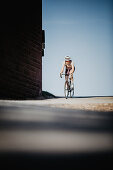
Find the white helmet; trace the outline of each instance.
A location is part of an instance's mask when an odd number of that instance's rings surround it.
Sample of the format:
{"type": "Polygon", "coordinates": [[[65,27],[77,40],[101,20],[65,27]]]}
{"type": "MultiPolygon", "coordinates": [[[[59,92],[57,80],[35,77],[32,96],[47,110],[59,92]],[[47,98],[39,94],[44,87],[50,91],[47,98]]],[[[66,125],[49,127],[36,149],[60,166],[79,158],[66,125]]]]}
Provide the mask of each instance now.
{"type": "Polygon", "coordinates": [[[68,56],[66,56],[65,59],[65,61],[70,61],[72,59],[68,56]]]}

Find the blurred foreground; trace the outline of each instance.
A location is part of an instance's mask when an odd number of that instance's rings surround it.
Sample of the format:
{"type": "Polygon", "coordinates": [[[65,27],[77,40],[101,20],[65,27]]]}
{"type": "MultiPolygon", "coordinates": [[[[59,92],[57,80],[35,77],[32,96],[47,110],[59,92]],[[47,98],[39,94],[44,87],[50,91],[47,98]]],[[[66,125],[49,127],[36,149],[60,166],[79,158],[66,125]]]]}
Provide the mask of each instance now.
{"type": "MultiPolygon", "coordinates": [[[[46,169],[52,168],[53,170],[54,168],[61,169],[59,168],[78,169],[85,168],[90,169],[94,169],[103,168],[108,169],[112,166],[113,152],[113,112],[111,111],[106,112],[82,110],[67,109],[55,107],[51,107],[43,102],[48,102],[48,100],[43,101],[0,101],[0,157],[1,163],[4,167],[19,168],[42,169],[46,167],[46,169]]],[[[53,104],[54,102],[58,99],[53,99],[53,104]]],[[[52,105],[52,99],[50,100],[52,105]]]]}

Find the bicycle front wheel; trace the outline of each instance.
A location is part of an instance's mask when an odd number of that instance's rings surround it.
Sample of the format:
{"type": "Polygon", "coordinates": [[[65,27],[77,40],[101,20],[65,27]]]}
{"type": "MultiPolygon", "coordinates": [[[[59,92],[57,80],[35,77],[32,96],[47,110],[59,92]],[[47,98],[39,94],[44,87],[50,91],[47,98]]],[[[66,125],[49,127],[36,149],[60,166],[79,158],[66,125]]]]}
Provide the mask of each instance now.
{"type": "Polygon", "coordinates": [[[69,92],[68,91],[68,84],[66,82],[64,86],[64,92],[66,100],[68,97],[69,92]]]}

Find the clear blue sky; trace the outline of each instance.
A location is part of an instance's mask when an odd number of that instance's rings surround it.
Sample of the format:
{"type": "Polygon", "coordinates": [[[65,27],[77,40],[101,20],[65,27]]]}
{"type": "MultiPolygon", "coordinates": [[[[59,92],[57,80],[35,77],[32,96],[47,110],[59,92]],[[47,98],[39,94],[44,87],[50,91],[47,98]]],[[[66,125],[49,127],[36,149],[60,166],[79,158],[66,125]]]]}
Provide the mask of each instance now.
{"type": "Polygon", "coordinates": [[[42,78],[43,82],[42,86],[43,90],[48,91],[56,95],[60,96],[64,96],[64,77],[62,80],[59,76],[63,61],[65,56],[68,55],[72,58],[75,64],[76,69],[76,73],[74,74],[75,82],[74,80],[75,88],[75,96],[109,96],[113,95],[113,5],[112,0],[42,0],[42,24],[45,31],[45,44],[46,48],[45,51],[45,55],[42,60],[43,62],[42,78]]]}

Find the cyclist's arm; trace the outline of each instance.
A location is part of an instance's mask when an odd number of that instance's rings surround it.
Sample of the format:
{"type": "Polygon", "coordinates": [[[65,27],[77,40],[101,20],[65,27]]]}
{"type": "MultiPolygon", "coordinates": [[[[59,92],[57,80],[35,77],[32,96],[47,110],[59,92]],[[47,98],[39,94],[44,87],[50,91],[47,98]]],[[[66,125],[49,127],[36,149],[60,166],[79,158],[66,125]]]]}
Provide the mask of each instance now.
{"type": "Polygon", "coordinates": [[[71,73],[75,72],[74,71],[74,63],[72,61],[72,68],[70,72],[71,73]]]}
{"type": "Polygon", "coordinates": [[[62,74],[64,70],[65,64],[63,62],[62,68],[60,73],[62,74]]]}

